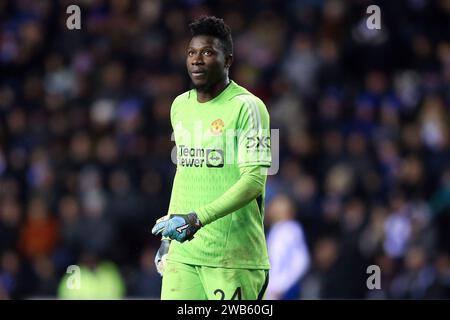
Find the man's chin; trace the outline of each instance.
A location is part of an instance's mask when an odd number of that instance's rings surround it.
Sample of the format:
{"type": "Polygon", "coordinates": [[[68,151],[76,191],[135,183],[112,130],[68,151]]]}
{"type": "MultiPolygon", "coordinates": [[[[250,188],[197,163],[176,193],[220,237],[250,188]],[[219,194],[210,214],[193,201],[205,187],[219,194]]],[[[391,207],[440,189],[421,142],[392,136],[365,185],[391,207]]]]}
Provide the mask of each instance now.
{"type": "Polygon", "coordinates": [[[193,88],[197,90],[198,91],[202,92],[207,91],[210,86],[207,82],[192,82],[193,88]]]}

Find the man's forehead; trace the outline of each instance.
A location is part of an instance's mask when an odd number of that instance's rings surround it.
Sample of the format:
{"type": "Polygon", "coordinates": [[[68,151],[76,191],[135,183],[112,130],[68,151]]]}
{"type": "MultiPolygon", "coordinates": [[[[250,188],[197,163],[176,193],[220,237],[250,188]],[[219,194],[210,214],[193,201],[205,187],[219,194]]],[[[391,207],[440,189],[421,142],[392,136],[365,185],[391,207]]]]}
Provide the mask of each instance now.
{"type": "Polygon", "coordinates": [[[220,40],[217,38],[212,36],[204,35],[197,35],[199,36],[194,36],[189,43],[189,47],[196,48],[208,47],[212,47],[219,48],[220,46],[220,40]]]}

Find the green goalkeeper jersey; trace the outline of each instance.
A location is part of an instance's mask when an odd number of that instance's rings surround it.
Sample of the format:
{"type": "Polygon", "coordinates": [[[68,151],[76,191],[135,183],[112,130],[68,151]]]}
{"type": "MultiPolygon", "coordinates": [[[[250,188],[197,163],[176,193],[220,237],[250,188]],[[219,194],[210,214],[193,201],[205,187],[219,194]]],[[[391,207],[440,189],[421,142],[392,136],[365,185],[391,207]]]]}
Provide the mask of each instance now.
{"type": "MultiPolygon", "coordinates": [[[[174,180],[168,214],[183,214],[195,211],[218,198],[237,182],[240,176],[240,168],[246,166],[257,166],[270,167],[271,163],[269,115],[263,102],[244,88],[231,81],[220,94],[210,101],[203,103],[197,102],[197,93],[195,89],[183,93],[174,100],[171,109],[171,119],[176,147],[177,170],[174,180]]],[[[226,268],[269,269],[269,263],[263,225],[265,191],[261,195],[241,208],[214,221],[208,221],[195,235],[193,240],[182,243],[172,241],[167,259],[189,264],[226,268]]]]}

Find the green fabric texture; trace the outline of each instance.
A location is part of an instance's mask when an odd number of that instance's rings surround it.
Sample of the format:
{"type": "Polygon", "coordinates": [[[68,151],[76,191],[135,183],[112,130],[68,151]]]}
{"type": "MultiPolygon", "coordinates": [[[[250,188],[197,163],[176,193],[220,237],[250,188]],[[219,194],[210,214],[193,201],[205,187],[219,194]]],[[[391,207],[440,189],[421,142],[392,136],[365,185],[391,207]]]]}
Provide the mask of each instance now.
{"type": "Polygon", "coordinates": [[[185,214],[196,211],[204,225],[195,235],[193,240],[180,243],[172,240],[167,259],[189,264],[229,268],[269,269],[269,263],[263,226],[265,187],[266,176],[257,169],[270,167],[271,162],[269,114],[263,102],[244,88],[232,81],[216,98],[204,103],[198,103],[196,90],[191,90],[177,97],[171,105],[171,119],[176,147],[177,168],[173,184],[168,214],[185,214]]]}
{"type": "Polygon", "coordinates": [[[161,300],[255,300],[263,297],[267,283],[268,270],[229,269],[189,265],[168,260],[162,284],[161,300]]]}
{"type": "Polygon", "coordinates": [[[203,226],[241,208],[261,194],[262,194],[266,181],[266,177],[267,168],[256,166],[251,166],[249,167],[241,167],[240,170],[241,174],[239,180],[220,197],[212,202],[194,211],[198,214],[203,226]]]}

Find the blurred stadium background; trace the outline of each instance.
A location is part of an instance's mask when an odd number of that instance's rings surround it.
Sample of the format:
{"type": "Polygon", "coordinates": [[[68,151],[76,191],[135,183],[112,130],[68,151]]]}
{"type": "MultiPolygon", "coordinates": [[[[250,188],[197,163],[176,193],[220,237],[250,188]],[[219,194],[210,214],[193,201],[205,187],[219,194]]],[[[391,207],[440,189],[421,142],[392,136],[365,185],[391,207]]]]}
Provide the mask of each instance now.
{"type": "Polygon", "coordinates": [[[272,128],[280,128],[280,172],[268,178],[266,224],[273,268],[268,297],[282,299],[316,299],[339,298],[374,299],[413,298],[450,298],[450,0],[351,1],[337,0],[248,1],[158,0],[83,0],[58,1],[8,0],[0,2],[0,299],[63,298],[158,298],[161,281],[152,262],[159,240],[148,232],[153,221],[167,211],[174,168],[169,156],[172,148],[169,108],[173,98],[190,87],[184,64],[185,47],[190,38],[186,24],[204,13],[223,17],[232,28],[235,45],[235,60],[230,77],[263,99],[270,111],[272,128]],[[65,286],[69,264],[82,267],[82,290],[75,293],[65,286]],[[382,30],[366,29],[366,8],[373,3],[381,6],[382,30]],[[81,7],[81,30],[66,29],[66,8],[73,3],[81,7]],[[366,267],[375,264],[381,268],[381,290],[368,290],[366,267]]]}

